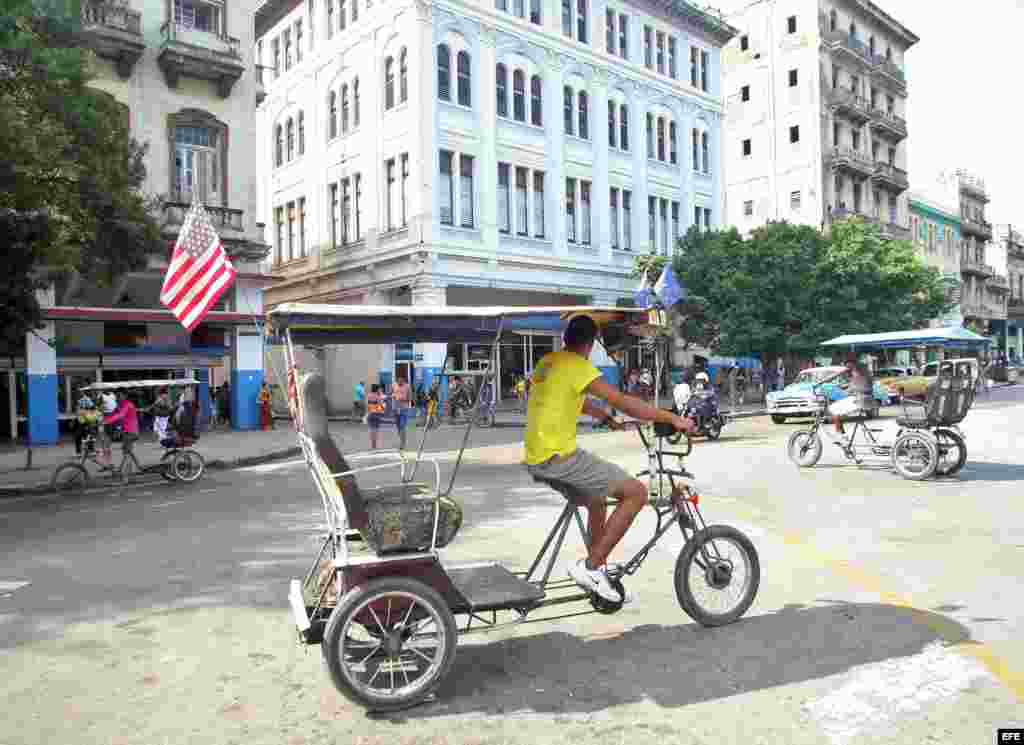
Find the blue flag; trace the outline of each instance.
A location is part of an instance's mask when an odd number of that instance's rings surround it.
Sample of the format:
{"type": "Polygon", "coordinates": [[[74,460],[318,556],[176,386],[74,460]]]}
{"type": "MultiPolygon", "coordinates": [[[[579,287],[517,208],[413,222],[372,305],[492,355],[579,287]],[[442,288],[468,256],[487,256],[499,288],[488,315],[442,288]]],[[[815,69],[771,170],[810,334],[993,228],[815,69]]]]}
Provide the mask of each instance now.
{"type": "Polygon", "coordinates": [[[666,264],[662,273],[654,287],[655,292],[665,308],[670,308],[680,301],[685,298],[686,293],[679,283],[670,264],[666,264]]]}
{"type": "Polygon", "coordinates": [[[645,309],[652,305],[653,298],[653,294],[650,289],[648,282],[647,272],[645,269],[640,281],[640,283],[634,293],[634,299],[637,307],[645,309]]]}

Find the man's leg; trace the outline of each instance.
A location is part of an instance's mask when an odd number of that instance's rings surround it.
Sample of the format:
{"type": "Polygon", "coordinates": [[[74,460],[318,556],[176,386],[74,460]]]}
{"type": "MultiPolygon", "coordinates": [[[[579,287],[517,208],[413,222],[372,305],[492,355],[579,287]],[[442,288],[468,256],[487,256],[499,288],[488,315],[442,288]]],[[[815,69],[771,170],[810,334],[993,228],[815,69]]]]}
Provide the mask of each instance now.
{"type": "MultiPolygon", "coordinates": [[[[619,503],[606,523],[602,520],[602,529],[596,537],[591,526],[591,545],[586,565],[588,569],[595,569],[604,566],[610,553],[622,539],[636,517],[648,502],[647,489],[641,481],[635,479],[613,485],[611,497],[619,499],[619,503]]],[[[594,520],[594,513],[591,512],[591,524],[594,520]]]]}

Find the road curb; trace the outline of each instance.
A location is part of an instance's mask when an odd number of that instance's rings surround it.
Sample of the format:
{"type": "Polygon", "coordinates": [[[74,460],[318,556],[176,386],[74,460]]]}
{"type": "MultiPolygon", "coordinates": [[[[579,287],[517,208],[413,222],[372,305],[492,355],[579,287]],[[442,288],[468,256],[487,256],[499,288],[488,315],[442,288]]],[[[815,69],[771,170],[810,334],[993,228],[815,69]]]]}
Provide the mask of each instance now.
{"type": "MultiPolygon", "coordinates": [[[[294,446],[254,456],[246,456],[234,459],[225,459],[219,458],[206,461],[206,468],[214,470],[230,470],[294,458],[302,454],[301,447],[294,446]]],[[[53,493],[48,481],[34,485],[15,488],[0,486],[0,500],[28,496],[35,496],[53,493]]]]}

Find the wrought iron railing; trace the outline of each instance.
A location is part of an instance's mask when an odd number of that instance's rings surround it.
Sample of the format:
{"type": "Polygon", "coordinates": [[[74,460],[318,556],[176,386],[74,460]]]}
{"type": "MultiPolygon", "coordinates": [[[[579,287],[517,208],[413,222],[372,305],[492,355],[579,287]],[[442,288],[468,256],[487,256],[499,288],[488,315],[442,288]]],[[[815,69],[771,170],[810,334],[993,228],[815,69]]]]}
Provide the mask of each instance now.
{"type": "Polygon", "coordinates": [[[81,4],[82,22],[84,27],[97,26],[118,30],[137,35],[141,35],[141,13],[116,0],[86,0],[81,4]]]}
{"type": "MultiPolygon", "coordinates": [[[[217,231],[228,230],[240,232],[244,231],[244,210],[215,205],[204,204],[204,208],[217,231]]],[[[165,202],[163,206],[165,224],[172,225],[179,225],[183,223],[185,215],[191,206],[192,193],[188,191],[178,191],[171,194],[171,201],[165,202]]]]}
{"type": "Polygon", "coordinates": [[[221,33],[186,27],[171,21],[166,21],[161,27],[161,32],[166,43],[178,43],[201,48],[215,54],[241,59],[239,39],[221,33]]]}

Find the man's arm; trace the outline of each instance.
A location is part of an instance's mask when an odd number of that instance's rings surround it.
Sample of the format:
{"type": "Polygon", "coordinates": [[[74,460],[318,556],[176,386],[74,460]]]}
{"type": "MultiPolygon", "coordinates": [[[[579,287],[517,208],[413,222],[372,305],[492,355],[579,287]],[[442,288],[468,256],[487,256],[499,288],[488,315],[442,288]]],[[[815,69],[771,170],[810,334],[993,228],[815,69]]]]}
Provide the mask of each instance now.
{"type": "MultiPolygon", "coordinates": [[[[651,422],[670,424],[678,430],[691,432],[695,430],[694,422],[690,419],[678,416],[667,410],[656,408],[637,398],[624,394],[598,377],[585,388],[585,393],[604,400],[615,409],[620,410],[636,419],[651,422]]],[[[589,414],[587,407],[588,402],[584,402],[584,410],[589,414]]],[[[592,404],[593,408],[599,408],[592,404]]]]}

